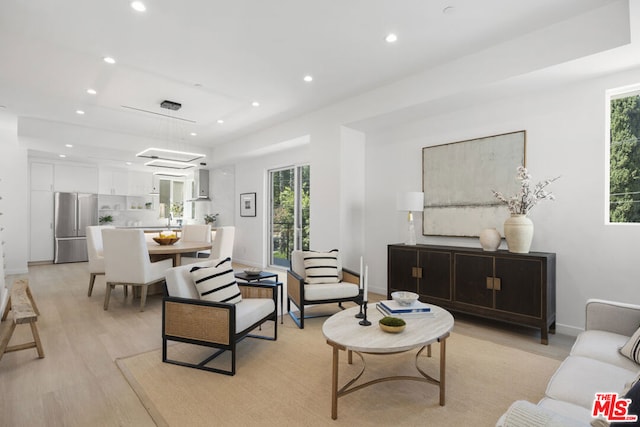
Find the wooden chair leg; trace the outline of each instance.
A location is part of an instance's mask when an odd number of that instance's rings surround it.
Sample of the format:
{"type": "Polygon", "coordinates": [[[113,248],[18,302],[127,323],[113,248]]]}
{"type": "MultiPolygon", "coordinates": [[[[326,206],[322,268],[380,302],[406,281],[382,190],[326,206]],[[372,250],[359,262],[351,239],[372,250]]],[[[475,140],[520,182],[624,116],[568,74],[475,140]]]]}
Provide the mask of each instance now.
{"type": "Polygon", "coordinates": [[[147,285],[143,285],[141,288],[141,295],[140,310],[141,312],[144,311],[145,306],[146,302],[148,287],[147,285]]]}
{"type": "Polygon", "coordinates": [[[96,275],[95,273],[91,273],[90,276],[90,281],[88,291],[88,297],[91,297],[96,277],[96,275]]]}
{"type": "Polygon", "coordinates": [[[104,308],[104,310],[108,310],[109,302],[112,288],[115,286],[108,283],[107,283],[105,295],[104,308]]]}

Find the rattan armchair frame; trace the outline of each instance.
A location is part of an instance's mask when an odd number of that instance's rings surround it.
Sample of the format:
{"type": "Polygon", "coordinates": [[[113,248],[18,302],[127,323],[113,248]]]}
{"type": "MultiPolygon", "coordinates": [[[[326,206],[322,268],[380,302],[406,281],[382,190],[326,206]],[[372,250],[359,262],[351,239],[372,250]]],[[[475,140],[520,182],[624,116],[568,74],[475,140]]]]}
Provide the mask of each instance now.
{"type": "Polygon", "coordinates": [[[274,311],[244,330],[236,333],[236,306],[232,304],[212,302],[185,298],[165,296],[163,300],[163,325],[162,329],[163,345],[163,362],[228,375],[235,375],[236,369],[236,347],[239,342],[248,337],[274,341],[277,340],[277,293],[272,284],[264,285],[259,282],[253,282],[249,284],[242,284],[240,288],[244,297],[258,296],[262,297],[269,295],[274,301],[274,311]],[[208,347],[216,348],[218,350],[197,364],[175,360],[168,357],[168,341],[174,341],[208,347]],[[210,361],[227,351],[231,352],[230,368],[226,369],[206,366],[210,361]],[[270,319],[274,322],[273,336],[257,335],[249,333],[270,319]]]}
{"type": "MultiPolygon", "coordinates": [[[[325,317],[328,315],[305,315],[305,306],[310,305],[315,305],[333,303],[338,303],[339,308],[344,309],[341,303],[348,302],[353,302],[359,305],[362,305],[362,289],[356,296],[345,298],[337,298],[321,300],[305,300],[305,283],[303,278],[292,270],[290,268],[287,272],[287,312],[300,329],[304,329],[304,319],[319,317],[325,317]],[[300,313],[298,317],[291,309],[292,302],[297,307],[300,313]]],[[[342,268],[342,273],[343,277],[342,281],[359,285],[360,279],[358,274],[347,269],[342,268]]]]}

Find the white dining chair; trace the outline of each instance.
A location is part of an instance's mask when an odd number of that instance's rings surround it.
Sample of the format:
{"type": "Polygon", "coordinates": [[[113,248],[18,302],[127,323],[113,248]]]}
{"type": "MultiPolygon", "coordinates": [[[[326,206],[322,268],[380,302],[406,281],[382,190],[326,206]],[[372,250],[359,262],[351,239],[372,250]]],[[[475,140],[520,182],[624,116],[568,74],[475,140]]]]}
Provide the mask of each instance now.
{"type": "Polygon", "coordinates": [[[201,225],[203,224],[183,224],[180,237],[183,241],[206,242],[211,242],[211,225],[209,224],[201,225]]]}
{"type": "Polygon", "coordinates": [[[107,229],[102,231],[104,250],[106,289],[104,305],[104,310],[108,309],[111,291],[116,285],[140,287],[141,291],[140,312],[144,310],[149,285],[165,281],[165,271],[172,266],[172,260],[168,259],[151,263],[143,231],[139,229],[107,229]]]}
{"type": "Polygon", "coordinates": [[[180,261],[182,265],[203,261],[208,259],[213,260],[217,260],[224,259],[228,257],[232,259],[235,234],[235,226],[224,226],[222,227],[217,227],[216,230],[215,237],[212,243],[212,248],[208,258],[187,257],[183,256],[180,261]]]}
{"type": "Polygon", "coordinates": [[[113,226],[87,226],[86,228],[88,260],[89,266],[90,278],[88,292],[88,296],[91,296],[95,281],[97,275],[104,275],[105,273],[103,250],[102,230],[116,228],[113,226]]]}

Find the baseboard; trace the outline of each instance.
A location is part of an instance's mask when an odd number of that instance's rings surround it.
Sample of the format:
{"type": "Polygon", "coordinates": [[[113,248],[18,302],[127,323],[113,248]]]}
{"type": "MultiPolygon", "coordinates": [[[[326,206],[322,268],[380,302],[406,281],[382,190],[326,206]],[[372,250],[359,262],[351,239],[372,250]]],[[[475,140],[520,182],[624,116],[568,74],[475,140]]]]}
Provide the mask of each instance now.
{"type": "Polygon", "coordinates": [[[556,324],[556,333],[571,336],[578,336],[582,331],[583,333],[584,329],[573,326],[568,325],[556,324]]]}

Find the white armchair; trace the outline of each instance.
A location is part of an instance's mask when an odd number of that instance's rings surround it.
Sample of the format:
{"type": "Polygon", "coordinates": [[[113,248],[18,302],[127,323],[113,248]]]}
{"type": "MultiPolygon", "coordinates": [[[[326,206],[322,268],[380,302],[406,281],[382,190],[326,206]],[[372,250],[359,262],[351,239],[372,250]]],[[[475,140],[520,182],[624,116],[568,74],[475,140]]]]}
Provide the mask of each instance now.
{"type": "Polygon", "coordinates": [[[276,307],[277,293],[272,285],[265,286],[258,282],[238,284],[243,299],[235,304],[202,300],[189,271],[196,266],[205,267],[213,267],[215,263],[211,260],[194,264],[172,268],[166,271],[167,296],[163,298],[163,362],[230,375],[234,375],[236,370],[236,344],[246,337],[277,340],[277,311],[276,307]],[[174,341],[215,348],[218,350],[199,364],[176,360],[171,357],[168,341],[174,341]],[[207,363],[226,351],[231,352],[230,368],[207,366],[207,363]],[[254,335],[250,333],[268,320],[272,320],[274,325],[273,336],[254,335]]]}
{"type": "Polygon", "coordinates": [[[88,292],[89,297],[91,296],[95,281],[97,275],[104,275],[105,271],[103,251],[102,230],[116,228],[113,226],[86,226],[87,248],[89,266],[90,278],[88,292]]]}
{"type": "Polygon", "coordinates": [[[123,230],[119,229],[104,229],[102,233],[104,248],[106,287],[104,310],[108,309],[111,291],[116,285],[128,286],[128,285],[140,287],[141,291],[140,311],[144,311],[148,287],[152,284],[164,281],[164,272],[172,266],[172,259],[167,259],[152,263],[150,259],[143,231],[138,229],[123,230]]]}
{"type": "MultiPolygon", "coordinates": [[[[342,267],[339,252],[337,252],[336,259],[335,278],[325,280],[318,278],[307,277],[307,269],[305,265],[305,255],[312,251],[305,252],[298,250],[293,250],[291,257],[291,268],[288,272],[287,279],[287,310],[290,316],[300,329],[304,329],[304,319],[313,316],[305,316],[305,306],[330,303],[337,303],[342,309],[342,302],[362,303],[362,293],[359,286],[360,282],[359,275],[342,267]],[[298,317],[291,309],[292,302],[299,310],[300,313],[298,317]]],[[[309,271],[313,270],[312,266],[309,271]]]]}

